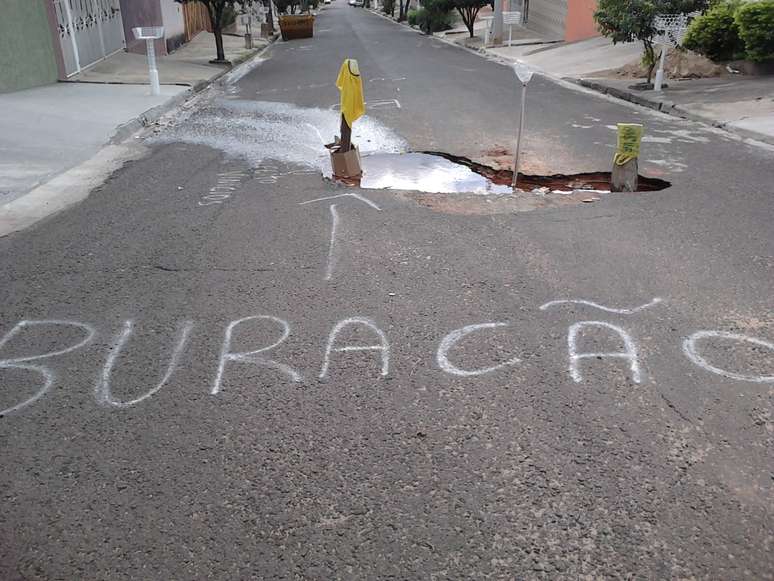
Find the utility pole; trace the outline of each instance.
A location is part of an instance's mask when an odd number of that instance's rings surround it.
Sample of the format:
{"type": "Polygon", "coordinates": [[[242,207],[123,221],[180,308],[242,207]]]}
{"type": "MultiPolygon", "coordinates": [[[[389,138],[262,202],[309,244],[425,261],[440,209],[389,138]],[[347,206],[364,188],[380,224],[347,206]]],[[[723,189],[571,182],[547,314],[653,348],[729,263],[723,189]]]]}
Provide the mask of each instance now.
{"type": "Polygon", "coordinates": [[[493,32],[492,45],[497,46],[503,45],[503,0],[494,0],[494,9],[493,32]]]}

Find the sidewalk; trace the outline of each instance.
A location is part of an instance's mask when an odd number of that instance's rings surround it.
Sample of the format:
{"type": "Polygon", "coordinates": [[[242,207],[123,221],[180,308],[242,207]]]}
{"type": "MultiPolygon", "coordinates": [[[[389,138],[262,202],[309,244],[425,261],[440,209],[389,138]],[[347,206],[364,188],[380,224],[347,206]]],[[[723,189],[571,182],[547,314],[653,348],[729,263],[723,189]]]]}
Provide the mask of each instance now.
{"type": "MultiPolygon", "coordinates": [[[[209,63],[215,56],[215,41],[213,33],[201,32],[196,37],[171,54],[157,59],[157,65],[161,84],[199,86],[209,82],[229,68],[209,63]]],[[[146,55],[120,52],[69,79],[75,82],[135,84],[148,84],[148,70],[146,55]]],[[[245,49],[245,40],[241,36],[223,35],[225,57],[235,66],[249,58],[268,44],[269,40],[258,38],[253,39],[254,49],[245,49]]]]}
{"type": "Polygon", "coordinates": [[[659,93],[652,91],[639,91],[628,89],[634,81],[604,78],[586,78],[577,80],[580,85],[620,98],[670,114],[703,122],[735,132],[743,136],[774,144],[774,76],[753,77],[740,75],[731,77],[678,80],[668,80],[669,86],[659,93]]]}
{"type": "MultiPolygon", "coordinates": [[[[120,52],[99,63],[69,81],[13,93],[0,94],[0,205],[7,204],[58,175],[90,159],[105,145],[112,141],[117,141],[151,121],[230,69],[224,66],[208,64],[208,60],[214,57],[215,48],[214,37],[208,33],[200,33],[197,37],[174,53],[157,59],[162,87],[160,96],[149,95],[147,64],[145,56],[120,52]]],[[[224,36],[227,57],[235,64],[247,59],[269,43],[260,39],[252,50],[245,50],[243,37],[224,36]]]]}
{"type": "Polygon", "coordinates": [[[630,89],[637,79],[616,77],[611,71],[640,60],[641,44],[635,43],[614,45],[603,36],[582,41],[539,46],[527,45],[484,49],[486,53],[511,61],[519,60],[535,67],[546,75],[571,81],[588,88],[669,114],[696,120],[729,130],[743,136],[774,144],[774,76],[725,75],[720,77],[692,79],[665,79],[669,86],[660,92],[630,89]]]}

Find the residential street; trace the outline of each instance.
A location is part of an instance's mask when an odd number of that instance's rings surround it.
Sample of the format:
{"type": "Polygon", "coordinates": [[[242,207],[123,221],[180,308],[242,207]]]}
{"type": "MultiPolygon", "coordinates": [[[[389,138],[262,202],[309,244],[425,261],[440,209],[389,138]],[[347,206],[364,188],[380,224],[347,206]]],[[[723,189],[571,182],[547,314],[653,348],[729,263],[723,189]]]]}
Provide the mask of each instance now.
{"type": "Polygon", "coordinates": [[[323,146],[338,130],[336,74],[345,57],[359,60],[368,112],[354,127],[362,152],[438,152],[509,165],[521,92],[511,68],[337,0],[317,17],[314,38],[273,44],[257,62],[231,74],[132,144],[142,155],[124,165],[85,200],[26,229],[1,238],[0,399],[0,580],[343,579],[774,579],[774,186],[774,148],[537,76],[529,83],[522,173],[547,175],[610,170],[619,121],[645,124],[639,173],[671,182],[663,191],[572,196],[454,194],[348,187],[320,178],[328,159],[323,146]]]}

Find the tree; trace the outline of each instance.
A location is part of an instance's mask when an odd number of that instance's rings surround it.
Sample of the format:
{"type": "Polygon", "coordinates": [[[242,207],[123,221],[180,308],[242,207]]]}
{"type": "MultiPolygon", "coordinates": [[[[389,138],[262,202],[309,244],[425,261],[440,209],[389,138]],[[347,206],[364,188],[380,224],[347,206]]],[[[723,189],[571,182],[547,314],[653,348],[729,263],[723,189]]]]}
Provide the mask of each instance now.
{"type": "Polygon", "coordinates": [[[449,9],[453,8],[457,10],[467,28],[471,38],[474,38],[474,25],[480,9],[485,6],[491,4],[490,0],[446,0],[446,4],[449,9]]]}
{"type": "Polygon", "coordinates": [[[655,17],[660,14],[683,13],[705,9],[708,0],[599,0],[597,10],[593,15],[599,27],[600,32],[612,40],[614,44],[621,42],[632,42],[638,40],[643,43],[643,65],[647,67],[647,84],[651,84],[652,75],[656,64],[656,58],[653,38],[661,32],[655,27],[655,17]]]}
{"type": "Polygon", "coordinates": [[[409,7],[411,0],[405,0],[405,5],[403,0],[398,0],[399,8],[399,12],[398,21],[401,22],[405,21],[407,19],[409,7]]]}
{"type": "Polygon", "coordinates": [[[209,61],[215,64],[232,64],[225,57],[223,42],[222,30],[224,26],[224,16],[229,8],[233,14],[235,4],[239,4],[243,7],[251,5],[253,0],[174,0],[180,4],[200,2],[205,5],[208,11],[213,32],[215,37],[216,45],[216,59],[209,61]]]}

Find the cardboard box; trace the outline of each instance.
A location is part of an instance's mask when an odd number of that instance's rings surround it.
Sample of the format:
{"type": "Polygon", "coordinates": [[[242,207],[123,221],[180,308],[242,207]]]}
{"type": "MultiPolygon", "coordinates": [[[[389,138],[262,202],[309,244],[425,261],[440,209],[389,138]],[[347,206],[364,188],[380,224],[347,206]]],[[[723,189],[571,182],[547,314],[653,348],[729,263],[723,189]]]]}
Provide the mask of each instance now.
{"type": "Polygon", "coordinates": [[[362,176],[360,156],[357,146],[352,143],[352,148],[346,152],[340,152],[338,148],[334,146],[330,151],[332,170],[334,177],[345,178],[358,178],[362,176]]]}

